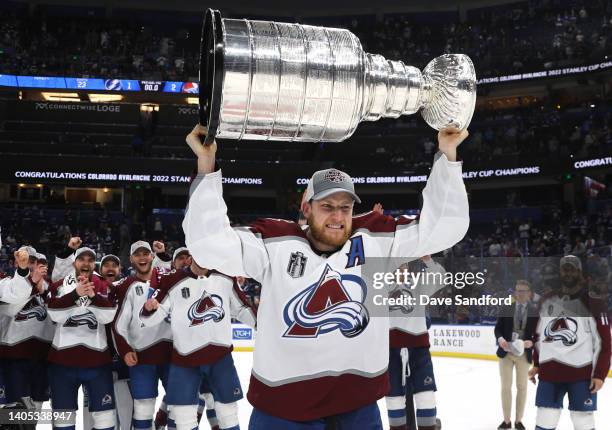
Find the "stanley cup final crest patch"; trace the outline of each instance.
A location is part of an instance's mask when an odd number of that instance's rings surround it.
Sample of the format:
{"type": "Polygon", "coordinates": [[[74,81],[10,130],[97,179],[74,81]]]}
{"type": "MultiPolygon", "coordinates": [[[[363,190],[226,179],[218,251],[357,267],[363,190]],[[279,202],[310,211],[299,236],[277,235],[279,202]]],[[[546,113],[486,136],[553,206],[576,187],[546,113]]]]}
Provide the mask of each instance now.
{"type": "Polygon", "coordinates": [[[287,269],[287,272],[291,277],[296,278],[303,276],[305,269],[307,258],[302,252],[294,252],[291,253],[287,269]]]}

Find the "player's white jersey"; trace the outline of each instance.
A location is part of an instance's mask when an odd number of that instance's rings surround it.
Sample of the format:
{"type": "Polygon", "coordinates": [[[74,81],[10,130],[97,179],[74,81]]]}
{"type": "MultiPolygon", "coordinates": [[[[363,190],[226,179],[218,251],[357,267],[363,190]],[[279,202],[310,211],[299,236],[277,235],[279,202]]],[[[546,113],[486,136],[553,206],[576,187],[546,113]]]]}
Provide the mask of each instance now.
{"type": "Polygon", "coordinates": [[[5,315],[14,316],[25,304],[33,294],[33,286],[29,279],[29,270],[17,270],[13,277],[8,277],[0,279],[0,315],[5,315]]]}
{"type": "MultiPolygon", "coordinates": [[[[49,317],[44,300],[44,295],[40,295],[28,276],[26,279],[17,273],[15,278],[6,278],[0,281],[0,297],[4,293],[4,299],[16,301],[12,303],[4,303],[0,305],[0,348],[4,357],[19,358],[31,358],[46,359],[49,345],[53,339],[54,327],[49,317]]],[[[48,291],[48,285],[45,281],[45,296],[48,291]]]]}
{"type": "Polygon", "coordinates": [[[62,257],[56,255],[52,273],[51,274],[51,281],[54,283],[59,281],[65,278],[71,274],[74,270],[74,266],[75,256],[74,252],[62,257]]]}
{"type": "Polygon", "coordinates": [[[170,315],[173,341],[172,363],[184,366],[196,366],[214,362],[232,351],[232,332],[231,319],[233,314],[242,318],[246,324],[255,325],[255,315],[245,302],[244,296],[234,285],[233,279],[221,274],[213,272],[208,276],[196,276],[190,271],[178,271],[161,277],[154,297],[161,303],[158,311],[148,312],[144,309],[140,317],[143,324],[148,327],[162,323],[170,315]]]}
{"type": "Polygon", "coordinates": [[[94,275],[91,279],[95,286],[96,295],[92,298],[85,296],[79,297],[76,291],[78,281],[73,273],[65,278],[57,291],[57,296],[50,300],[48,310],[50,317],[56,324],[49,361],[69,366],[84,367],[94,367],[110,363],[111,359],[105,325],[111,322],[115,316],[116,308],[108,299],[108,283],[94,275]]]}
{"type": "MultiPolygon", "coordinates": [[[[153,294],[155,289],[150,285],[150,281],[142,281],[134,276],[130,276],[119,283],[116,288],[118,299],[118,306],[117,315],[113,324],[113,334],[117,350],[122,359],[127,352],[137,351],[140,364],[162,364],[168,361],[172,337],[169,318],[154,327],[144,327],[138,316],[145,303],[153,294]]],[[[154,272],[153,276],[157,276],[154,272]]]]}
{"type": "Polygon", "coordinates": [[[605,380],[610,366],[610,328],[607,311],[607,304],[603,300],[589,297],[586,291],[574,297],[553,294],[543,298],[540,304],[539,318],[536,331],[537,339],[534,360],[540,368],[540,378],[544,380],[564,382],[579,380],[587,380],[596,377],[605,380]]]}
{"type": "Polygon", "coordinates": [[[362,267],[368,258],[387,257],[417,258],[449,248],[463,238],[469,224],[468,201],[461,174],[461,162],[450,162],[442,154],[435,162],[423,196],[424,204],[419,221],[402,218],[395,219],[373,212],[353,218],[353,232],[342,248],[328,255],[317,253],[311,246],[306,233],[297,223],[280,220],[261,220],[244,229],[231,229],[226,213],[227,209],[222,197],[222,180],[220,171],[195,178],[183,226],[187,245],[199,266],[215,269],[233,276],[240,275],[253,278],[262,284],[253,369],[248,398],[255,407],[274,415],[293,420],[309,420],[324,417],[372,403],[388,393],[387,369],[389,342],[389,319],[385,317],[370,317],[366,304],[368,292],[362,274],[362,267]]]}
{"type": "Polygon", "coordinates": [[[420,296],[432,297],[438,291],[444,287],[443,277],[446,272],[443,266],[431,259],[425,262],[426,269],[418,275],[423,277],[423,281],[412,284],[407,284],[397,285],[395,289],[390,292],[390,297],[411,296],[415,301],[415,305],[390,306],[390,346],[398,348],[407,347],[424,347],[429,346],[429,337],[426,319],[426,306],[420,304],[420,296]]]}
{"type": "Polygon", "coordinates": [[[47,308],[43,298],[39,294],[30,298],[15,315],[10,316],[6,315],[0,316],[0,344],[5,347],[8,355],[13,356],[16,354],[28,356],[35,355],[31,350],[36,348],[41,342],[47,349],[53,338],[55,328],[48,314],[47,308]]]}

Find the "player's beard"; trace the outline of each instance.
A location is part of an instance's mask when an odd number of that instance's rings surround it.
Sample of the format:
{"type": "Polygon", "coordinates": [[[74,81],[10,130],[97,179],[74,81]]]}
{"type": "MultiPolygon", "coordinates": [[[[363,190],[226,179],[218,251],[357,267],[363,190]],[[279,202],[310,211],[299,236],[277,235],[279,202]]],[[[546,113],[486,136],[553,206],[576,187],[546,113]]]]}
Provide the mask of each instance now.
{"type": "Polygon", "coordinates": [[[140,268],[140,265],[136,264],[135,267],[137,274],[142,275],[147,275],[151,272],[152,268],[152,261],[148,263],[145,270],[143,272],[140,268]]]}
{"type": "Polygon", "coordinates": [[[89,278],[92,276],[94,271],[95,267],[87,265],[82,265],[81,267],[80,265],[76,271],[76,275],[77,277],[83,275],[89,278]]]}
{"type": "Polygon", "coordinates": [[[571,295],[575,294],[581,290],[583,286],[581,280],[579,276],[561,276],[561,290],[562,294],[571,295]]]}
{"type": "Polygon", "coordinates": [[[575,287],[579,280],[577,276],[573,275],[561,275],[560,279],[562,287],[566,289],[572,289],[575,287]]]}
{"type": "Polygon", "coordinates": [[[310,232],[312,238],[321,243],[327,246],[338,248],[342,247],[346,242],[349,238],[351,234],[350,225],[344,224],[344,228],[342,236],[332,236],[326,232],[325,221],[319,225],[317,225],[314,219],[314,215],[311,214],[308,218],[308,224],[310,232]]]}

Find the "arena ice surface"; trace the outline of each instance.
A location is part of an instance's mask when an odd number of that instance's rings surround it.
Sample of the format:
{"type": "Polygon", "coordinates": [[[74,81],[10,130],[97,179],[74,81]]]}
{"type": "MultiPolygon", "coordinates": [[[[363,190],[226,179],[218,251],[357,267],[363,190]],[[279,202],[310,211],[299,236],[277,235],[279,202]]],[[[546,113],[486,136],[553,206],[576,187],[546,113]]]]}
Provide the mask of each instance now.
{"type": "MultiPolygon", "coordinates": [[[[502,419],[498,365],[497,361],[434,357],[433,360],[438,388],[438,415],[442,422],[444,430],[494,430],[501,423],[502,419]]],[[[612,379],[608,378],[598,396],[598,404],[600,409],[596,414],[597,429],[605,429],[612,420],[612,379]]],[[[245,393],[247,389],[252,363],[252,353],[244,352],[233,352],[234,359],[245,393]]],[[[535,386],[529,382],[526,412],[523,422],[528,430],[535,427],[535,386]]],[[[244,399],[239,402],[241,429],[246,430],[252,406],[244,399]]],[[[568,410],[564,410],[557,430],[573,430],[568,410]]],[[[388,429],[384,401],[378,401],[385,430],[388,429]]],[[[80,412],[77,416],[77,430],[83,430],[80,412]]],[[[210,429],[205,419],[201,422],[200,429],[210,429]]],[[[39,425],[38,429],[51,430],[51,425],[39,425]]],[[[160,384],[160,393],[164,393],[160,384]]],[[[157,403],[161,402],[161,394],[157,403]]],[[[48,402],[44,407],[49,408],[48,402]]]]}

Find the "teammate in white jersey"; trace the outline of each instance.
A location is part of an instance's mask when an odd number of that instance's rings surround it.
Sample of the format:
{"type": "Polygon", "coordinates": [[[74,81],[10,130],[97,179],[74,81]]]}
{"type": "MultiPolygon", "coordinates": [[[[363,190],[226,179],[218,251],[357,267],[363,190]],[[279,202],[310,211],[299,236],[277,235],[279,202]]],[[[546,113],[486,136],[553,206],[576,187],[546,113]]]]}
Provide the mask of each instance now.
{"type": "Polygon", "coordinates": [[[29,256],[30,275],[28,279],[30,292],[27,298],[22,301],[11,306],[0,306],[0,352],[5,360],[6,390],[6,398],[9,403],[21,402],[27,407],[40,409],[43,403],[49,399],[49,391],[47,373],[47,357],[54,332],[53,324],[48,315],[45,304],[49,285],[45,279],[47,272],[47,260],[43,254],[37,253],[35,257],[29,256]]]}
{"type": "Polygon", "coordinates": [[[168,380],[168,390],[167,399],[170,409],[174,414],[177,430],[189,430],[197,426],[197,409],[200,381],[203,377],[208,381],[214,396],[220,430],[239,430],[237,401],[242,398],[242,391],[237,373],[232,360],[232,339],[231,316],[235,315],[239,319],[251,326],[255,326],[255,314],[248,304],[245,296],[234,283],[233,279],[219,273],[211,272],[193,263],[190,268],[182,271],[177,271],[161,277],[155,296],[145,304],[145,311],[140,315],[144,325],[159,324],[170,314],[173,337],[173,350],[168,380]]]}
{"type": "Polygon", "coordinates": [[[541,299],[536,334],[537,341],[533,357],[533,366],[528,375],[535,384],[535,375],[539,376],[536,398],[537,413],[536,422],[536,430],[554,430],[558,423],[564,403],[564,397],[568,395],[570,415],[576,430],[595,430],[594,414],[597,409],[597,393],[602,387],[610,371],[611,351],[611,336],[607,302],[589,292],[586,280],[583,275],[581,259],[573,255],[566,255],[560,259],[560,286],[541,299]]]}
{"type": "MultiPolygon", "coordinates": [[[[413,429],[410,425],[413,420],[419,430],[433,430],[437,429],[436,383],[431,355],[427,320],[425,306],[390,306],[390,352],[389,373],[391,389],[386,398],[390,430],[402,430],[413,429]],[[406,400],[409,396],[413,397],[416,410],[416,419],[413,412],[407,423],[406,400]]],[[[428,255],[421,258],[424,268],[421,275],[431,274],[435,276],[423,276],[418,284],[400,285],[391,292],[394,297],[409,295],[413,297],[423,296],[432,297],[445,286],[441,279],[445,273],[445,268],[428,255]]],[[[399,269],[409,268],[407,264],[399,269]]]]}
{"type": "Polygon", "coordinates": [[[153,295],[154,289],[150,284],[152,279],[158,276],[158,270],[152,267],[154,258],[150,244],[144,241],[136,241],[130,247],[130,260],[136,272],[136,276],[130,276],[122,280],[116,287],[118,308],[117,315],[113,324],[113,337],[119,355],[129,367],[130,387],[134,402],[133,425],[135,429],[151,429],[155,408],[155,402],[158,395],[158,385],[160,380],[165,388],[167,382],[168,366],[172,343],[170,324],[168,320],[154,327],[143,327],[138,316],[141,311],[146,300],[153,295]]]}
{"type": "Polygon", "coordinates": [[[263,286],[258,316],[258,334],[255,347],[253,368],[248,397],[254,408],[249,429],[255,430],[321,429],[330,420],[340,429],[378,430],[382,428],[380,413],[375,402],[386,395],[389,389],[387,370],[389,358],[388,318],[370,318],[365,302],[368,294],[362,268],[368,258],[416,258],[449,248],[462,239],[469,226],[468,200],[462,177],[461,163],[456,161],[457,147],[468,135],[467,131],[443,130],[438,135],[440,153],[436,154],[429,179],[423,193],[423,205],[420,220],[401,218],[396,219],[373,212],[353,217],[353,204],[360,201],[348,174],[335,169],[317,171],[311,179],[301,209],[309,226],[303,229],[293,221],[265,219],[257,221],[248,228],[231,229],[222,192],[222,171],[214,171],[216,143],[206,146],[201,143],[207,129],[197,125],[187,138],[187,142],[198,158],[198,175],[192,185],[188,207],[183,224],[187,246],[198,264],[232,275],[253,278],[263,286]]]}

